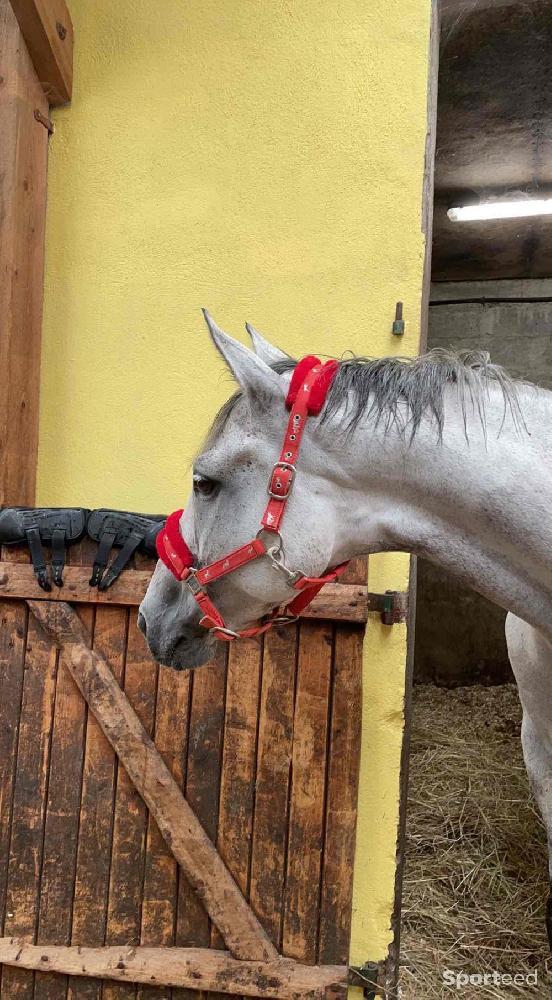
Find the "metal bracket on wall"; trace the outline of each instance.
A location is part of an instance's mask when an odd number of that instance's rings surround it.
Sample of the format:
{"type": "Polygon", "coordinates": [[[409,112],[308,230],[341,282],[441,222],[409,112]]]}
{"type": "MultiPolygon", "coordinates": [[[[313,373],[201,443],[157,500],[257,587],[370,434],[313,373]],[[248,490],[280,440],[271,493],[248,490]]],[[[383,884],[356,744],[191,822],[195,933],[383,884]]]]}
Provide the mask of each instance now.
{"type": "Polygon", "coordinates": [[[403,302],[396,302],[395,317],[392,326],[392,333],[397,336],[402,336],[405,331],[405,322],[403,318],[403,302]]]}
{"type": "Polygon", "coordinates": [[[382,624],[390,626],[394,624],[402,623],[406,622],[408,610],[408,593],[389,590],[382,594],[378,593],[368,593],[368,612],[380,612],[382,624]]]}
{"type": "Polygon", "coordinates": [[[381,969],[381,963],[367,961],[360,966],[349,966],[348,985],[362,988],[365,1000],[375,1000],[376,995],[384,992],[381,983],[380,975],[381,969]]]}

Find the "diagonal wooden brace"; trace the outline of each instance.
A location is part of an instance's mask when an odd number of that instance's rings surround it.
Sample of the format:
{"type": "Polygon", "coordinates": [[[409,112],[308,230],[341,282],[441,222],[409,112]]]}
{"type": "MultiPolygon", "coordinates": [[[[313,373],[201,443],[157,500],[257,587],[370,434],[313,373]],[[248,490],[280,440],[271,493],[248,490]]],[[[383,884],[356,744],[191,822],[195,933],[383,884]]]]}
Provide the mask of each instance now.
{"type": "Polygon", "coordinates": [[[67,603],[29,600],[27,604],[38,621],[55,642],[64,649],[67,665],[76,683],[110,743],[154,818],[164,839],[222,935],[227,946],[234,957],[246,960],[268,962],[279,959],[277,952],[176,783],[117,682],[105,660],[96,652],[87,647],[85,632],[74,610],[67,603]]]}

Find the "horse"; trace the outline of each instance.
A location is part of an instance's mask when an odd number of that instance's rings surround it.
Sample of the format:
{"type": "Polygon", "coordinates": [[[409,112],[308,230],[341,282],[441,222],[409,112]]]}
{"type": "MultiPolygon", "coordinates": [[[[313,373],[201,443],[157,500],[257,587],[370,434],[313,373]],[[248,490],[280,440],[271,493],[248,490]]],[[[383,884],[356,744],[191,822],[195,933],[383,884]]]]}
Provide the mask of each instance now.
{"type": "MultiPolygon", "coordinates": [[[[337,364],[320,412],[305,422],[300,463],[296,468],[277,549],[263,549],[269,558],[253,558],[205,588],[225,627],[206,629],[193,592],[160,559],[139,610],[138,622],[156,660],[175,669],[196,668],[210,659],[217,638],[232,638],[271,618],[273,607],[289,602],[297,577],[323,580],[326,571],[356,556],[387,551],[409,552],[438,564],[506,610],[506,640],[523,710],[521,737],[526,768],[546,828],[552,885],[552,442],[552,393],[512,378],[483,352],[463,353],[435,350],[415,359],[348,357],[337,364]]],[[[210,336],[240,388],[218,413],[193,469],[193,493],[183,513],[177,516],[176,531],[200,566],[206,566],[256,536],[285,426],[285,401],[297,362],[248,325],[253,351],[223,332],[206,312],[210,336]]],[[[552,949],[552,890],[546,912],[547,935],[552,949]]]]}

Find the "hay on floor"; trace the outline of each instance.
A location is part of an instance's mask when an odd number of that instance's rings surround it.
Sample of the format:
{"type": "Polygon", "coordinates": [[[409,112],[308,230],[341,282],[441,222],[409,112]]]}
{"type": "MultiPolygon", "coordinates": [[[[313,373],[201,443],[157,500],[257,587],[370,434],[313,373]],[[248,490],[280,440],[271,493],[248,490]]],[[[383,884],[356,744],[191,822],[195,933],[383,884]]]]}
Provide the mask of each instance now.
{"type": "Polygon", "coordinates": [[[416,687],[412,736],[406,865],[403,905],[401,989],[402,1000],[428,1000],[456,996],[465,1000],[514,997],[552,998],[552,967],[544,927],[548,859],[544,830],[528,787],[519,738],[521,717],[517,691],[511,684],[488,689],[478,686],[448,690],[427,685],[416,687]],[[445,969],[470,973],[527,973],[537,969],[538,986],[465,986],[459,991],[443,982],[445,969]]]}

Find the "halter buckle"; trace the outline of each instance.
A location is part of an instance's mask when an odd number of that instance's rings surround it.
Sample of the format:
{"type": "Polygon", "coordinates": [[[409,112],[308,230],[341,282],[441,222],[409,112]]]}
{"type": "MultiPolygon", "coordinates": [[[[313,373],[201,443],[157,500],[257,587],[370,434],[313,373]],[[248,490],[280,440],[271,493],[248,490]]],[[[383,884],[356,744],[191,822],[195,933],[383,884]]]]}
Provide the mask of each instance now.
{"type": "Polygon", "coordinates": [[[194,597],[200,594],[203,590],[203,588],[196,576],[196,570],[191,568],[188,574],[184,579],[184,582],[188,587],[194,597]]]}
{"type": "Polygon", "coordinates": [[[269,484],[267,490],[268,495],[273,499],[284,501],[289,498],[296,474],[296,467],[294,464],[283,461],[279,461],[274,464],[269,484]],[[287,489],[285,493],[277,493],[271,489],[275,473],[279,469],[290,471],[291,475],[287,484],[287,489]]]}

